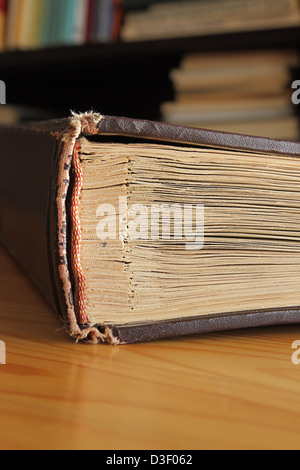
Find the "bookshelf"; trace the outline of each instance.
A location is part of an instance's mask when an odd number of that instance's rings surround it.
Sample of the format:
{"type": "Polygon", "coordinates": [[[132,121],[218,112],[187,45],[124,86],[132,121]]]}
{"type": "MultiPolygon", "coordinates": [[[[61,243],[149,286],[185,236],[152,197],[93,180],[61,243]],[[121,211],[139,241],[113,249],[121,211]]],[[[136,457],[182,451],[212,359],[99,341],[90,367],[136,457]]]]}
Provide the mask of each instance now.
{"type": "Polygon", "coordinates": [[[70,109],[81,110],[92,108],[103,113],[150,119],[159,119],[159,107],[163,101],[172,99],[174,93],[169,76],[170,69],[178,66],[183,55],[188,52],[219,51],[227,51],[270,48],[300,48],[300,27],[288,28],[182,38],[128,43],[96,44],[77,46],[54,47],[40,50],[3,52],[0,56],[0,79],[5,81],[7,88],[7,102],[11,104],[38,106],[53,109],[57,116],[68,114],[70,109]]]}

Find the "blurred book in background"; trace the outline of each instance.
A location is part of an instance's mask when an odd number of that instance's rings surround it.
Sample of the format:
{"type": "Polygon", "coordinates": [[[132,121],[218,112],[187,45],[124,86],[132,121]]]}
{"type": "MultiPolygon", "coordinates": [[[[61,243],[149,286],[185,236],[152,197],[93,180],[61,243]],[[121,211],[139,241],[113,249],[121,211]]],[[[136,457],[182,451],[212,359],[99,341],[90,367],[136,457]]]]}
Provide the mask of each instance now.
{"type": "Polygon", "coordinates": [[[184,0],[171,1],[145,0],[138,1],[134,0],[124,0],[123,7],[125,11],[125,18],[121,33],[122,41],[135,41],[204,35],[277,28],[291,27],[300,25],[300,11],[299,0],[184,0]]]}
{"type": "Polygon", "coordinates": [[[162,120],[171,123],[213,129],[221,131],[292,140],[299,140],[299,122],[291,98],[291,70],[299,66],[299,59],[297,51],[285,50],[273,50],[271,51],[253,51],[217,53],[193,54],[186,55],[182,60],[180,68],[171,71],[170,75],[175,93],[175,98],[173,102],[166,102],[161,105],[162,120]]]}
{"type": "Polygon", "coordinates": [[[3,104],[5,105],[0,105],[0,124],[5,124],[9,125],[14,124],[19,124],[30,121],[40,121],[47,120],[55,118],[60,117],[59,113],[48,109],[39,108],[27,106],[23,106],[7,104],[3,104]]]}
{"type": "Polygon", "coordinates": [[[122,19],[121,0],[0,0],[0,51],[21,49],[26,50],[56,46],[79,45],[96,42],[108,43],[118,40],[122,19]]]}
{"type": "Polygon", "coordinates": [[[0,51],[4,49],[5,45],[5,30],[6,18],[7,4],[7,0],[0,0],[0,51]]]}

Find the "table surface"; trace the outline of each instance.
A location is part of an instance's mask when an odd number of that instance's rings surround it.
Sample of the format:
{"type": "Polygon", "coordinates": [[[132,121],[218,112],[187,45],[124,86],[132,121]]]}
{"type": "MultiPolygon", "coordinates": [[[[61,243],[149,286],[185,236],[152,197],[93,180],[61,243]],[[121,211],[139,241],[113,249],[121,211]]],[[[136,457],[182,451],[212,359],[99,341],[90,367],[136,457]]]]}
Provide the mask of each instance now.
{"type": "Polygon", "coordinates": [[[0,340],[6,343],[6,365],[0,365],[0,449],[74,449],[135,450],[240,449],[300,449],[300,366],[292,363],[292,343],[300,338],[300,326],[268,327],[122,346],[74,344],[61,328],[60,321],[10,257],[0,247],[0,340]]]}

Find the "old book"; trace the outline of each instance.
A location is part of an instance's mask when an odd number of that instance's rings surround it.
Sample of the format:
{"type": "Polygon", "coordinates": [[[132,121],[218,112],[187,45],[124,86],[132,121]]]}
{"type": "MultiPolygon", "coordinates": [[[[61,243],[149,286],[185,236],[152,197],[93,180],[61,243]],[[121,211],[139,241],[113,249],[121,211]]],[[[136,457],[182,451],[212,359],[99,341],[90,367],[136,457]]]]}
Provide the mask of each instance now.
{"type": "Polygon", "coordinates": [[[186,121],[200,123],[202,122],[209,123],[213,126],[213,122],[223,122],[245,120],[254,120],[266,118],[267,119],[289,116],[293,114],[293,107],[291,104],[290,93],[279,96],[271,97],[266,98],[262,97],[255,99],[254,95],[251,99],[232,100],[231,106],[227,100],[218,102],[215,100],[203,99],[203,102],[194,101],[194,103],[170,102],[165,103],[160,107],[165,121],[175,123],[181,124],[186,121]]]}
{"type": "Polygon", "coordinates": [[[189,71],[202,69],[207,70],[214,70],[219,72],[220,68],[225,69],[247,68],[263,66],[268,66],[270,70],[274,71],[274,67],[277,68],[279,63],[287,67],[297,67],[299,64],[299,53],[293,49],[261,49],[257,50],[250,50],[222,52],[199,52],[186,54],[182,59],[180,65],[181,70],[189,71]]]}
{"type": "Polygon", "coordinates": [[[136,41],[199,35],[221,34],[245,31],[253,31],[264,29],[285,28],[299,26],[300,19],[299,0],[243,0],[217,0],[187,1],[181,2],[164,2],[152,5],[146,10],[129,11],[125,15],[125,19],[122,29],[121,36],[124,41],[136,41]]]}
{"type": "Polygon", "coordinates": [[[298,51],[292,49],[284,50],[279,50],[252,50],[241,52],[198,53],[185,55],[180,64],[179,68],[173,69],[170,73],[170,78],[177,93],[205,92],[227,90],[237,93],[241,90],[258,92],[260,90],[270,93],[275,90],[285,90],[290,87],[291,75],[291,70],[299,67],[299,55],[298,51]]]}
{"type": "Polygon", "coordinates": [[[162,103],[161,108],[161,120],[170,123],[203,128],[212,128],[221,131],[255,135],[272,138],[287,140],[298,140],[299,134],[299,122],[291,98],[292,71],[299,66],[299,53],[294,50],[275,50],[252,50],[240,52],[196,53],[187,54],[182,60],[179,67],[171,71],[170,77],[172,81],[175,94],[173,101],[162,103]]]}
{"type": "Polygon", "coordinates": [[[168,124],[85,113],[66,119],[14,126],[0,126],[0,240],[22,266],[60,316],[70,336],[79,341],[119,344],[237,328],[300,322],[299,292],[300,272],[299,226],[300,214],[300,143],[283,141],[176,126],[168,124]]]}

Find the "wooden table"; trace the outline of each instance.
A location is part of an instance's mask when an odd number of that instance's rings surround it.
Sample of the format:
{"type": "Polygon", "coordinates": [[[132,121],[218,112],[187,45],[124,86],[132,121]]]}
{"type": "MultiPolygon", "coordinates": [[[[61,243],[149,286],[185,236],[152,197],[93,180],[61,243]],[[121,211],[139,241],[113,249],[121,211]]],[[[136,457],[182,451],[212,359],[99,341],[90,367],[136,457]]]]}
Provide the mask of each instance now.
{"type": "Polygon", "coordinates": [[[231,332],[117,347],[74,344],[61,329],[61,325],[56,316],[12,260],[0,249],[0,339],[7,344],[6,365],[0,365],[0,449],[103,449],[107,450],[146,449],[300,449],[300,366],[292,363],[292,343],[300,338],[300,327],[296,326],[264,328],[231,332]]]}

